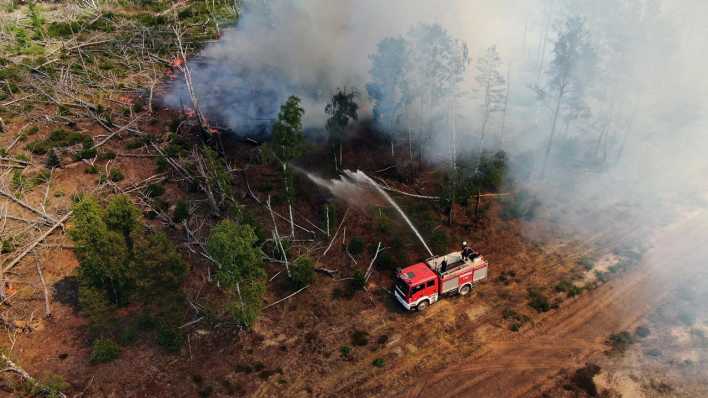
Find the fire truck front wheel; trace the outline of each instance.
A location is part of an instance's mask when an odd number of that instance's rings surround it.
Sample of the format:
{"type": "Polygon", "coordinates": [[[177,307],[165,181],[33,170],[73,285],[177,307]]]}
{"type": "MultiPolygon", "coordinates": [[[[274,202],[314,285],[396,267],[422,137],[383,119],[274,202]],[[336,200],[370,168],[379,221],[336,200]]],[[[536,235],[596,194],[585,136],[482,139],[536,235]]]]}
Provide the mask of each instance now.
{"type": "Polygon", "coordinates": [[[429,305],[429,301],[427,300],[422,300],[416,307],[417,311],[422,312],[426,310],[427,309],[429,305]]]}
{"type": "Polygon", "coordinates": [[[464,296],[470,293],[471,287],[470,285],[465,285],[460,288],[459,293],[460,295],[464,296]]]}

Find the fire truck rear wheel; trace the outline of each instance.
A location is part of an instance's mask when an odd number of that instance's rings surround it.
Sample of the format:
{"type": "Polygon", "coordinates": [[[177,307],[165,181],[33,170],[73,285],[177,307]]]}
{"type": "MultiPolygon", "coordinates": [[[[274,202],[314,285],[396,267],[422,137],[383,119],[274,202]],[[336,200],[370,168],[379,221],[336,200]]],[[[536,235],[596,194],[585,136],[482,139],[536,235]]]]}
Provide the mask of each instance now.
{"type": "Polygon", "coordinates": [[[465,285],[460,288],[459,293],[459,294],[463,296],[468,295],[471,289],[470,285],[465,285]]]}
{"type": "Polygon", "coordinates": [[[422,312],[426,310],[429,305],[429,301],[425,300],[419,303],[416,308],[418,310],[416,311],[422,312]]]}

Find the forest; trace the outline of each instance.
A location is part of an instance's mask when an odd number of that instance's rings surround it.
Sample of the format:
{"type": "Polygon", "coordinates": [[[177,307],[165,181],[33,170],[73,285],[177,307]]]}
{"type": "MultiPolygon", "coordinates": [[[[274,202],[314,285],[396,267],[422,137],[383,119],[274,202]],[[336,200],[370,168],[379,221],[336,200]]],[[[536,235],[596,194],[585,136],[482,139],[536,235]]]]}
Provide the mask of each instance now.
{"type": "Polygon", "coordinates": [[[708,9],[701,1],[619,0],[533,0],[523,4],[453,1],[443,6],[422,2],[246,0],[95,0],[37,1],[0,0],[0,329],[0,390],[12,397],[107,396],[420,396],[424,394],[527,397],[704,396],[708,391],[705,381],[708,285],[704,268],[708,197],[703,184],[707,172],[706,29],[700,18],[708,9]],[[489,263],[489,274],[467,294],[446,298],[425,311],[406,311],[393,296],[400,269],[459,250],[468,243],[489,263]],[[677,259],[670,270],[660,259],[677,259]]]}

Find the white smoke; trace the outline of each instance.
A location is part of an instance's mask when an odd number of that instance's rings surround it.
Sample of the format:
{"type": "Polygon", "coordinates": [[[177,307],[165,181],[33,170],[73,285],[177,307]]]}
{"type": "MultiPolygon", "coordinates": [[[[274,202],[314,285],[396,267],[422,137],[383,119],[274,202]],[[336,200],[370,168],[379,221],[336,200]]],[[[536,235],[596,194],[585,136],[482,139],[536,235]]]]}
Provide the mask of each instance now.
{"type": "MultiPolygon", "coordinates": [[[[404,36],[419,24],[438,24],[469,47],[471,61],[460,88],[462,95],[456,108],[456,149],[478,151],[481,101],[473,67],[485,49],[495,44],[502,59],[502,74],[509,77],[510,94],[503,135],[501,113],[494,113],[488,128],[490,145],[499,145],[510,154],[517,181],[532,188],[557,221],[576,227],[595,227],[592,214],[605,214],[608,209],[627,208],[638,223],[648,226],[669,217],[685,203],[706,207],[705,180],[707,176],[708,80],[703,76],[708,68],[708,30],[702,20],[707,4],[699,0],[676,2],[665,0],[551,0],[515,1],[455,0],[442,3],[422,0],[280,0],[262,1],[243,1],[242,14],[236,27],[225,30],[222,38],[191,60],[196,90],[206,114],[241,134],[267,130],[288,95],[298,95],[304,103],[307,127],[322,128],[325,122],[324,105],[338,87],[356,88],[363,115],[370,115],[372,106],[366,92],[371,66],[370,58],[383,38],[404,36]],[[544,82],[559,24],[570,15],[584,17],[601,64],[595,79],[587,82],[589,117],[559,128],[545,180],[526,180],[526,174],[538,169],[549,134],[552,114],[529,87],[544,82]]],[[[449,155],[450,123],[439,114],[447,108],[445,102],[415,109],[418,126],[428,138],[424,154],[429,160],[445,160],[449,155]]],[[[189,104],[178,82],[167,99],[172,105],[189,104]]]]}

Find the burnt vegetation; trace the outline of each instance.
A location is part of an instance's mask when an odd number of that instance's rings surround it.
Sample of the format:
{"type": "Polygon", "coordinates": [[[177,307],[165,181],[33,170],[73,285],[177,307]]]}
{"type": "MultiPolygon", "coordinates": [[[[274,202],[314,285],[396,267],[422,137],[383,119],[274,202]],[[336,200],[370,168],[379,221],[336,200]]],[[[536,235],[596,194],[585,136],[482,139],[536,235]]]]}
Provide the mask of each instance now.
{"type": "MultiPolygon", "coordinates": [[[[333,197],[309,177],[338,178],[346,169],[360,169],[400,204],[436,255],[458,250],[461,240],[470,239],[489,250],[489,257],[510,268],[493,270],[494,287],[478,295],[495,303],[505,330],[523,333],[534,317],[586,292],[581,272],[594,273],[600,283],[634,268],[641,258],[640,250],[619,251],[620,261],[603,271],[593,271],[596,258],[582,257],[568,270],[562,258],[538,271],[505,256],[522,250],[520,225],[537,222],[543,212],[531,174],[545,174],[550,164],[577,164],[578,157],[560,155],[553,146],[577,146],[580,138],[566,134],[573,124],[591,117],[580,73],[594,71],[597,60],[583,19],[569,18],[562,23],[547,73],[533,88],[539,103],[550,103],[552,125],[538,165],[531,165],[527,155],[503,150],[509,86],[495,45],[473,60],[466,45],[438,24],[418,24],[403,36],[382,39],[372,57],[371,81],[364,87],[342,87],[321,95],[318,110],[305,109],[314,101],[291,93],[268,96],[267,106],[276,110],[257,122],[257,129],[229,125],[223,111],[205,105],[209,90],[201,90],[199,49],[239,21],[241,1],[157,1],[83,2],[69,19],[45,4],[10,2],[11,13],[23,16],[0,27],[0,117],[10,120],[15,136],[1,142],[2,198],[23,212],[11,219],[3,215],[0,256],[13,266],[52,235],[65,228],[70,241],[53,240],[51,245],[73,251],[79,265],[52,271],[51,276],[65,274],[61,282],[51,280],[57,301],[71,305],[85,323],[80,332],[90,368],[119,362],[138,350],[156,350],[184,372],[217,351],[231,367],[223,378],[208,380],[197,371],[187,380],[198,396],[246,395],[254,385],[243,382],[247,374],[279,387],[289,383],[291,359],[301,354],[307,358],[306,371],[328,369],[330,356],[345,365],[360,360],[381,374],[396,365],[397,355],[383,349],[401,338],[388,330],[369,330],[355,321],[372,306],[399,322],[406,322],[388,291],[396,270],[428,256],[397,212],[380,199],[333,197]],[[481,114],[473,138],[464,143],[457,137],[465,74],[474,73],[481,114]],[[313,127],[307,112],[323,117],[313,127]],[[334,328],[332,319],[346,325],[334,328]]],[[[614,143],[602,135],[594,153],[582,156],[595,167],[607,167],[614,143]]],[[[573,387],[597,396],[592,379],[600,370],[591,364],[575,372],[573,387]]],[[[635,336],[625,332],[610,336],[607,343],[619,353],[650,332],[638,328],[635,336]]],[[[55,396],[78,389],[49,379],[30,395],[55,396]]],[[[10,300],[3,268],[0,299],[10,300]]],[[[45,318],[51,320],[47,288],[45,318]]],[[[23,300],[37,298],[20,290],[23,300]]],[[[9,129],[0,118],[0,134],[9,129]]],[[[686,313],[684,323],[696,322],[686,313]]]]}

